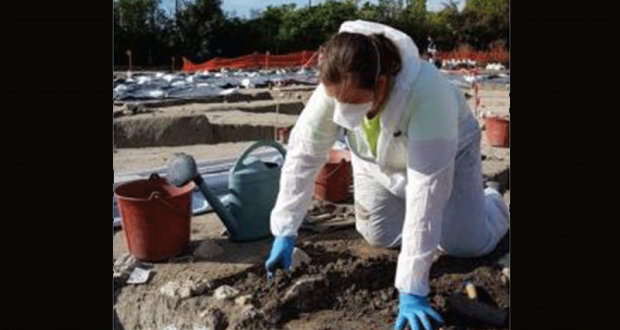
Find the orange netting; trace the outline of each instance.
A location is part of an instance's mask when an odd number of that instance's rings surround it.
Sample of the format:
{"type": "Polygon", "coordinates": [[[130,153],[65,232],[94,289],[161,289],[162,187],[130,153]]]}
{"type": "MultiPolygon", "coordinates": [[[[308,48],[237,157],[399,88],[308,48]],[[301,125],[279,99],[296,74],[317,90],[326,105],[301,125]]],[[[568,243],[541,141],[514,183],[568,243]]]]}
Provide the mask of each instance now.
{"type": "Polygon", "coordinates": [[[455,50],[447,52],[437,52],[436,56],[439,60],[456,59],[469,59],[474,60],[480,63],[490,63],[495,62],[504,64],[508,64],[510,61],[510,54],[508,50],[504,48],[496,48],[487,51],[465,50],[455,50]]]}
{"type": "Polygon", "coordinates": [[[217,70],[223,68],[235,68],[239,69],[262,68],[283,68],[307,66],[316,66],[318,59],[316,55],[316,51],[304,51],[300,52],[281,55],[253,54],[234,58],[214,58],[206,62],[198,64],[193,63],[188,59],[183,56],[183,71],[190,72],[202,70],[217,70]]]}

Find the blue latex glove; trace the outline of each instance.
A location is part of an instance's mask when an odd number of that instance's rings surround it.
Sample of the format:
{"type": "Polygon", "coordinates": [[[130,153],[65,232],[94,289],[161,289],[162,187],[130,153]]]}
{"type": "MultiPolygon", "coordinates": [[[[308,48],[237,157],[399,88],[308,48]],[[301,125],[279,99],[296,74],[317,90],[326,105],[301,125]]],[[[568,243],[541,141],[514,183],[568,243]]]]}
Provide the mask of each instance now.
{"type": "Polygon", "coordinates": [[[271,252],[269,257],[265,264],[267,271],[268,278],[271,279],[275,271],[279,266],[285,270],[290,270],[291,265],[292,261],[292,255],[295,243],[296,237],[292,237],[276,236],[272,246],[271,252]]]}
{"type": "Polygon", "coordinates": [[[441,323],[445,323],[438,313],[430,307],[425,298],[420,296],[409,294],[403,294],[402,292],[399,296],[399,315],[395,325],[395,330],[404,330],[407,322],[412,330],[420,330],[424,329],[429,330],[433,329],[428,318],[429,316],[441,323]],[[423,328],[419,326],[419,322],[422,324],[423,328]]]}

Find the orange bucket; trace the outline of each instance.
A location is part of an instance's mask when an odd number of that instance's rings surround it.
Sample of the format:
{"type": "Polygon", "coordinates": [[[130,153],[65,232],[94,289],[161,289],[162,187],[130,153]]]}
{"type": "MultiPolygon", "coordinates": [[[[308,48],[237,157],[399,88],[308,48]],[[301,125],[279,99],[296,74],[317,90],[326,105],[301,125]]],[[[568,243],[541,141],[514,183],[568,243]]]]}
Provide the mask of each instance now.
{"type": "Polygon", "coordinates": [[[485,117],[486,129],[486,133],[487,139],[490,145],[495,147],[499,147],[508,148],[509,146],[510,134],[509,130],[510,126],[510,121],[511,120],[497,117],[485,117]]]}
{"type": "Polygon", "coordinates": [[[329,160],[319,173],[315,181],[315,189],[314,196],[315,198],[327,201],[334,202],[345,200],[349,197],[349,190],[352,180],[352,175],[351,156],[349,150],[330,150],[329,160]]]}
{"type": "Polygon", "coordinates": [[[148,180],[139,180],[120,185],[114,190],[114,195],[117,200],[123,228],[124,241],[130,253],[137,259],[143,261],[159,261],[167,259],[181,253],[188,246],[190,238],[190,232],[192,192],[195,185],[191,182],[182,187],[176,187],[154,173],[148,180]]]}

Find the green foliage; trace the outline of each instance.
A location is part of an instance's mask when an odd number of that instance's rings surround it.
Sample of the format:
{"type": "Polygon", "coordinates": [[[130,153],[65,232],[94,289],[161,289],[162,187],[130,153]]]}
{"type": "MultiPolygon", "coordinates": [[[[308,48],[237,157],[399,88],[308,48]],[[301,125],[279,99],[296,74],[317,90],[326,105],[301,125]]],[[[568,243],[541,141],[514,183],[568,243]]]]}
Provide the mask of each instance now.
{"type": "Polygon", "coordinates": [[[177,14],[167,16],[161,8],[161,0],[114,0],[114,45],[115,65],[127,65],[126,50],[131,49],[134,66],[158,66],[169,67],[171,56],[177,56],[177,66],[181,65],[180,57],[184,56],[195,62],[201,62],[216,57],[236,57],[256,52],[277,54],[316,49],[338,30],[339,26],[346,20],[363,19],[387,24],[403,31],[413,38],[421,52],[426,51],[428,35],[433,38],[439,50],[444,51],[452,50],[462,44],[467,44],[478,50],[485,50],[498,45],[508,45],[509,21],[509,0],[465,0],[464,11],[458,11],[458,1],[448,0],[440,12],[427,12],[425,0],[379,0],[376,5],[360,0],[327,1],[318,5],[298,7],[294,4],[268,7],[261,11],[253,11],[250,19],[236,17],[223,13],[221,0],[178,1],[182,4],[177,14]]]}

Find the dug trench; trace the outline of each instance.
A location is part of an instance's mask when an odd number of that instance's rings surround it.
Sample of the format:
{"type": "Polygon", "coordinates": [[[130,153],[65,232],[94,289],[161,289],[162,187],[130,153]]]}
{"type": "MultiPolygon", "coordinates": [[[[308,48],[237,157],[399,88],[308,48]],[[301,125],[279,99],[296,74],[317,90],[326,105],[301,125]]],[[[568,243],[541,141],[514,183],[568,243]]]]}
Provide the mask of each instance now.
{"type": "Polygon", "coordinates": [[[215,144],[231,142],[250,141],[260,139],[270,139],[274,137],[275,127],[283,127],[291,130],[304,106],[303,102],[288,102],[277,106],[269,102],[262,104],[257,101],[253,104],[234,105],[223,104],[207,105],[195,104],[179,107],[158,108],[148,109],[139,114],[115,118],[113,128],[114,144],[116,148],[129,148],[185,146],[199,144],[215,144]]]}
{"type": "Polygon", "coordinates": [[[293,86],[277,92],[267,89],[257,89],[245,90],[241,93],[227,96],[216,96],[202,99],[145,101],[114,104],[113,111],[114,120],[113,131],[115,148],[169,147],[202,144],[216,144],[274,138],[274,126],[291,129],[315,88],[293,86]]]}
{"type": "MultiPolygon", "coordinates": [[[[256,118],[239,111],[233,114],[231,110],[230,115],[235,115],[239,122],[222,123],[214,122],[219,114],[206,115],[170,116],[165,116],[149,118],[140,118],[116,121],[114,125],[114,147],[121,148],[167,147],[203,144],[212,144],[248,141],[273,138],[275,131],[274,124],[270,121],[266,123],[256,123],[256,118]]],[[[294,123],[294,118],[280,121],[280,127],[291,129],[294,123]]]]}

